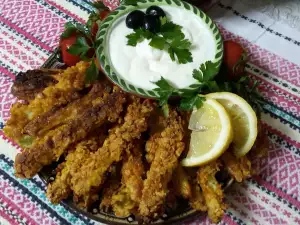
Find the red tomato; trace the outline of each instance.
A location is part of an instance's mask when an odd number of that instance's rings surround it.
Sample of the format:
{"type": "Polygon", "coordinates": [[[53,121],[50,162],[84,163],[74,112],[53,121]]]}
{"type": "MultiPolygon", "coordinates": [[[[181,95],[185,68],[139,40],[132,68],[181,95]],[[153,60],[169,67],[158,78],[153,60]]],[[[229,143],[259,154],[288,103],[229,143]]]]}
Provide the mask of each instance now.
{"type": "Polygon", "coordinates": [[[98,31],[98,24],[96,23],[94,23],[91,30],[92,36],[94,38],[95,38],[98,31]]]}
{"type": "Polygon", "coordinates": [[[78,56],[73,55],[67,52],[69,51],[67,51],[76,41],[76,35],[71,35],[70,37],[61,39],[60,42],[60,46],[62,57],[63,62],[67,65],[69,66],[73,66],[77,64],[80,60],[80,57],[78,56]]]}
{"type": "Polygon", "coordinates": [[[241,75],[244,75],[245,65],[248,59],[247,53],[246,52],[240,44],[230,40],[224,42],[224,64],[228,72],[228,78],[231,80],[235,80],[239,79],[241,75]]]}
{"type": "Polygon", "coordinates": [[[101,11],[100,14],[100,19],[103,20],[109,15],[110,11],[108,10],[103,10],[105,11],[101,11]]]}
{"type": "MultiPolygon", "coordinates": [[[[99,28],[97,23],[95,21],[94,23],[91,30],[92,36],[93,37],[95,38],[99,28]]],[[[103,12],[102,10],[99,14],[100,20],[103,20],[109,15],[110,11],[108,10],[104,10],[103,12]]]]}

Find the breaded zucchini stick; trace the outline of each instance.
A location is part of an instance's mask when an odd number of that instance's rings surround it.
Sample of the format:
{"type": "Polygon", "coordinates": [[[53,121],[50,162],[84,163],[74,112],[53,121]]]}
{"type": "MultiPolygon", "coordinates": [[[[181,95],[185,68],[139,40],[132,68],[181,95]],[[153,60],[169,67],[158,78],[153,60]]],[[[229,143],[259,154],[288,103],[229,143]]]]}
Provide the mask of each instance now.
{"type": "Polygon", "coordinates": [[[224,194],[220,184],[216,181],[215,174],[219,171],[219,167],[221,166],[220,162],[216,161],[212,162],[207,165],[200,167],[197,177],[199,183],[202,190],[203,194],[207,207],[208,211],[208,215],[211,220],[213,223],[217,223],[220,221],[224,214],[224,212],[226,208],[226,204],[223,202],[224,194]]]}

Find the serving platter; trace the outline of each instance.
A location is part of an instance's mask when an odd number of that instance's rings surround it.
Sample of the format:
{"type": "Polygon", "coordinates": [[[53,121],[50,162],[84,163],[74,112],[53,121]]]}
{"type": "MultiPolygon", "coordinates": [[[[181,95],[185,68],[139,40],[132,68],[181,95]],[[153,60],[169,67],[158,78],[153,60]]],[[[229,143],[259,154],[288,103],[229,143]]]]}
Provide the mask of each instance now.
{"type": "MultiPolygon", "coordinates": [[[[119,217],[115,216],[112,212],[105,212],[99,210],[99,202],[97,202],[90,208],[88,210],[80,207],[73,202],[71,198],[66,200],[62,201],[62,204],[67,206],[75,211],[80,213],[89,218],[93,220],[107,224],[123,225],[134,224],[139,224],[139,218],[135,218],[134,216],[124,217],[119,217]]],[[[174,210],[167,210],[165,214],[159,219],[151,223],[156,225],[163,224],[175,224],[194,217],[204,216],[205,215],[189,207],[187,201],[183,200],[179,200],[177,203],[177,208],[174,210]]],[[[42,66],[42,68],[61,69],[66,67],[59,59],[59,49],[56,49],[54,52],[42,66]]],[[[59,163],[58,162],[43,168],[41,172],[38,174],[42,181],[46,184],[53,181],[55,176],[55,169],[59,163]]],[[[221,183],[224,190],[228,189],[232,185],[233,181],[225,171],[223,171],[223,174],[218,174],[217,180],[221,183]]]]}

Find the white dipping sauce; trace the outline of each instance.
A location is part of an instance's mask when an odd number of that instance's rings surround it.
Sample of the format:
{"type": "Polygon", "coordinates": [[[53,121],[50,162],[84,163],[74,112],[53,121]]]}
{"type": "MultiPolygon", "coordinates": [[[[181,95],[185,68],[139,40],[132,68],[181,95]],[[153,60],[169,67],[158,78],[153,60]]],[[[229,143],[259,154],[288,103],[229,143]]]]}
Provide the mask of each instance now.
{"type": "Polygon", "coordinates": [[[149,40],[145,40],[137,45],[136,47],[128,46],[126,36],[134,31],[126,27],[125,19],[127,15],[124,16],[115,21],[110,32],[108,44],[110,57],[111,62],[116,72],[125,80],[135,86],[141,88],[148,90],[151,90],[157,87],[153,82],[158,81],[162,76],[177,88],[184,88],[196,82],[192,75],[193,69],[198,69],[201,64],[209,60],[214,60],[216,52],[216,47],[213,35],[206,24],[195,14],[187,10],[170,6],[164,6],[160,7],[165,11],[169,20],[183,27],[182,31],[185,35],[185,37],[191,41],[192,45],[191,51],[193,59],[193,63],[182,64],[178,64],[177,61],[172,61],[169,55],[166,51],[155,49],[148,45],[149,40]]]}

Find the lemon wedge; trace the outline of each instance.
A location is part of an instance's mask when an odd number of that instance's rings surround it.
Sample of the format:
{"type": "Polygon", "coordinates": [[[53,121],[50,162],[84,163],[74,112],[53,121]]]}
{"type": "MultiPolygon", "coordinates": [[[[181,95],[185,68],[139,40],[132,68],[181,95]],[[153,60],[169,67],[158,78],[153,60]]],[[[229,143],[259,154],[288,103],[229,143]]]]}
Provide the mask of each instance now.
{"type": "Polygon", "coordinates": [[[256,139],[257,135],[257,118],[255,113],[251,106],[247,103],[244,99],[237,95],[229,92],[217,92],[206,95],[207,98],[212,98],[218,101],[226,110],[229,113],[233,128],[233,148],[234,152],[237,157],[241,157],[247,154],[251,149],[256,139]]]}
{"type": "Polygon", "coordinates": [[[199,166],[205,164],[218,158],[229,146],[232,141],[233,137],[233,131],[229,115],[228,114],[223,106],[215,100],[207,98],[204,102],[202,107],[198,109],[193,111],[189,123],[189,129],[193,130],[191,134],[190,146],[189,151],[186,158],[182,160],[182,165],[188,167],[199,166]]]}

